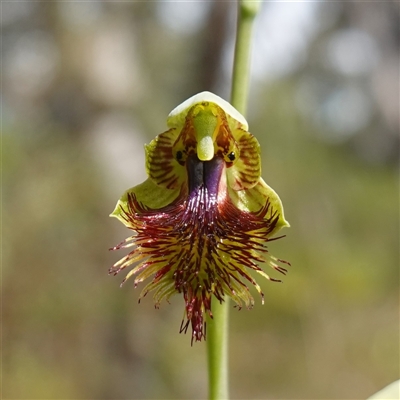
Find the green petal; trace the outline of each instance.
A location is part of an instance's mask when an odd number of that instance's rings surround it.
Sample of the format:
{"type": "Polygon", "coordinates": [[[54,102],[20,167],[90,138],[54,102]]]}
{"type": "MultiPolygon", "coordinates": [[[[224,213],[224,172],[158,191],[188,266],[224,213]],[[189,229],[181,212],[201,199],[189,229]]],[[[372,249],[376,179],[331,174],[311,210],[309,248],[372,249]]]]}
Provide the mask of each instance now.
{"type": "Polygon", "coordinates": [[[145,206],[152,209],[159,209],[170,204],[178,197],[180,190],[179,188],[173,189],[169,189],[159,186],[150,179],[147,179],[146,181],[126,191],[117,203],[115,209],[109,216],[116,218],[129,228],[129,225],[123,217],[123,210],[127,212],[128,210],[128,194],[132,194],[135,195],[136,199],[145,206]]]}
{"type": "Polygon", "coordinates": [[[273,214],[277,213],[279,216],[276,226],[269,236],[271,236],[284,227],[290,227],[289,223],[284,219],[284,212],[281,200],[275,191],[265,183],[261,177],[258,183],[253,188],[238,191],[234,190],[228,186],[228,191],[231,199],[236,206],[241,210],[248,212],[258,212],[269,200],[270,206],[265,218],[271,218],[273,214]]]}
{"type": "Polygon", "coordinates": [[[239,190],[251,188],[255,186],[261,177],[261,169],[260,146],[257,139],[253,135],[246,131],[239,129],[232,132],[239,150],[239,158],[232,167],[227,169],[227,173],[228,183],[231,188],[235,190],[239,190]]]}
{"type": "Polygon", "coordinates": [[[158,185],[169,189],[173,189],[179,187],[185,178],[185,168],[179,164],[173,154],[173,146],[179,134],[178,129],[171,129],[157,136],[150,144],[145,146],[146,156],[146,168],[148,176],[158,185]]]}

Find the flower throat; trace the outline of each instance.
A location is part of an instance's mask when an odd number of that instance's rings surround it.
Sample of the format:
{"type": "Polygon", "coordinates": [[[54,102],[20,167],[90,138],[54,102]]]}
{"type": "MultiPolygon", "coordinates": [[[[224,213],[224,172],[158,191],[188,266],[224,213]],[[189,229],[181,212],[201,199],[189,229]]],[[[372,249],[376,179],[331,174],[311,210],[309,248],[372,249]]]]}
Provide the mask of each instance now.
{"type": "Polygon", "coordinates": [[[220,157],[215,156],[214,158],[209,161],[200,161],[196,154],[189,156],[187,160],[188,185],[189,193],[189,198],[195,197],[203,186],[207,191],[210,197],[216,198],[217,196],[220,180],[224,167],[224,160],[220,157]]]}

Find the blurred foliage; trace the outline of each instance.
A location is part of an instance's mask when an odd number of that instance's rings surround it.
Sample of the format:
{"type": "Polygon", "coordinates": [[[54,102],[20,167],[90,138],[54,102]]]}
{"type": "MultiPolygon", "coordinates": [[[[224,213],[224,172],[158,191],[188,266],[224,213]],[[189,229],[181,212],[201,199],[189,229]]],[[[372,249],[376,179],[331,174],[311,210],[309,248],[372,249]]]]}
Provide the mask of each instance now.
{"type": "MultiPolygon", "coordinates": [[[[2,4],[3,62],[2,203],[3,207],[2,264],[3,313],[2,396],[6,399],[202,399],[207,395],[207,378],[204,343],[190,347],[190,338],[178,334],[183,302],[176,297],[156,311],[150,298],[137,305],[138,292],[129,284],[119,290],[120,278],[107,277],[107,270],[121,255],[106,251],[129,233],[108,217],[121,193],[144,179],[143,144],[166,129],[165,122],[168,111],[196,92],[209,89],[228,99],[236,4],[230,3],[11,2],[2,4]]],[[[291,227],[286,238],[270,244],[270,252],[293,263],[284,284],[263,283],[267,304],[257,303],[252,311],[231,312],[231,394],[233,399],[324,399],[365,398],[399,376],[399,333],[398,274],[399,270],[398,99],[398,3],[377,3],[265,3],[256,31],[254,76],[248,117],[250,128],[262,145],[264,179],[281,195],[291,227]]]]}

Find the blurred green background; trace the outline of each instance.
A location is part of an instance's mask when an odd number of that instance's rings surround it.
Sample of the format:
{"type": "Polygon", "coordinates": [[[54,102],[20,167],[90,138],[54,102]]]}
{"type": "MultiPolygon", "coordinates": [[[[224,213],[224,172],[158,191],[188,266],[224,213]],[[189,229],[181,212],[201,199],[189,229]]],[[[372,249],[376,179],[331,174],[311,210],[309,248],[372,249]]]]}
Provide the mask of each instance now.
{"type": "MultiPolygon", "coordinates": [[[[177,105],[195,93],[208,89],[229,100],[236,14],[235,2],[2,2],[2,208],[3,212],[2,249],[2,395],[4,399],[204,399],[207,395],[205,343],[190,344],[190,336],[178,334],[184,303],[178,295],[155,311],[151,297],[137,304],[139,292],[129,283],[118,289],[123,276],[108,277],[108,268],[125,253],[107,251],[130,234],[120,223],[107,217],[124,190],[145,180],[143,145],[165,130],[166,115],[177,105]]],[[[281,196],[291,228],[285,231],[286,238],[270,244],[270,253],[293,263],[283,285],[259,280],[267,299],[263,307],[258,296],[254,310],[231,311],[230,349],[231,393],[232,399],[364,399],[399,376],[399,273],[398,86],[399,2],[265,2],[255,25],[248,122],[262,146],[263,177],[281,196]]]]}

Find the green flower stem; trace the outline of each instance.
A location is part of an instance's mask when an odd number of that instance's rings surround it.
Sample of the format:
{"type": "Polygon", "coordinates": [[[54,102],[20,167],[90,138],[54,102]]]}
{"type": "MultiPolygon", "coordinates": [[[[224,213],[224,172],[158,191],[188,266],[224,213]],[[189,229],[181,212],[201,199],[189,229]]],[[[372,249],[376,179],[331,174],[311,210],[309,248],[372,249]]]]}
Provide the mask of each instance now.
{"type": "MultiPolygon", "coordinates": [[[[209,382],[209,400],[225,400],[229,399],[228,390],[228,310],[229,303],[227,298],[224,303],[220,304],[214,300],[212,308],[214,318],[207,317],[207,344],[208,360],[209,382]]],[[[249,75],[250,69],[250,53],[252,30],[254,20],[260,7],[260,1],[242,0],[239,3],[233,74],[232,81],[231,104],[240,112],[245,116],[247,105],[249,75]]]]}
{"type": "Polygon", "coordinates": [[[209,388],[209,400],[223,400],[228,399],[228,319],[229,311],[227,298],[224,303],[221,304],[215,300],[212,306],[213,320],[207,316],[207,335],[206,339],[208,354],[209,388]]]}
{"type": "Polygon", "coordinates": [[[250,57],[251,43],[253,23],[260,7],[261,3],[260,1],[243,0],[239,2],[239,9],[237,25],[237,29],[233,71],[232,82],[231,103],[237,110],[245,116],[247,108],[248,90],[250,71],[250,57]]]}

